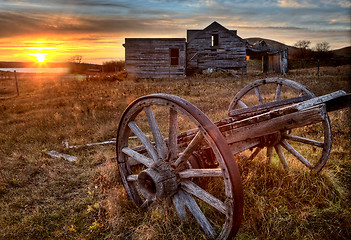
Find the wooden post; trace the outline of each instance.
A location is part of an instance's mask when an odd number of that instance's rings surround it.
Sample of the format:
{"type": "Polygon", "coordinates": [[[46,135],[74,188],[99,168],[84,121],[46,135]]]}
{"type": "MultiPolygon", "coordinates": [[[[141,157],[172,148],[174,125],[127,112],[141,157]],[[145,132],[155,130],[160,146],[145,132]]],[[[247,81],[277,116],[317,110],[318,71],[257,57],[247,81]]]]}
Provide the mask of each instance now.
{"type": "Polygon", "coordinates": [[[19,96],[19,92],[18,83],[17,77],[16,70],[14,70],[14,74],[16,82],[16,84],[17,96],[19,96]]]}
{"type": "Polygon", "coordinates": [[[318,58],[317,62],[318,66],[318,71],[317,72],[319,78],[320,68],[320,60],[318,58]]]}

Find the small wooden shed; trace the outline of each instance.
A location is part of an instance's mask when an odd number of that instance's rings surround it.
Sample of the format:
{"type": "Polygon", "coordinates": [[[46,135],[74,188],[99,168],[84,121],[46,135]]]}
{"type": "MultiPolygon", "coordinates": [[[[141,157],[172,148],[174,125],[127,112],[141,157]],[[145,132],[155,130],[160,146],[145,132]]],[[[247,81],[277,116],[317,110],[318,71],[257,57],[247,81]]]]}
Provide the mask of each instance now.
{"type": "Polygon", "coordinates": [[[186,62],[186,42],[185,38],[126,38],[124,46],[125,48],[125,69],[129,75],[139,78],[184,78],[186,69],[185,70],[186,62]]]}

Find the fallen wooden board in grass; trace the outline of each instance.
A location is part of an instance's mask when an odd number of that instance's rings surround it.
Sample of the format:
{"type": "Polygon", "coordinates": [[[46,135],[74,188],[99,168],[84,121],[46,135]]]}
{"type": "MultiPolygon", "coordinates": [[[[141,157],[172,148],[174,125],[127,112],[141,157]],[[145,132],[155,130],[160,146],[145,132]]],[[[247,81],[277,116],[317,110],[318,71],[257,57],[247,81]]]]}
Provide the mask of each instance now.
{"type": "Polygon", "coordinates": [[[60,153],[56,151],[52,150],[47,152],[46,153],[46,154],[54,158],[62,158],[71,162],[73,162],[77,161],[77,157],[69,155],[69,154],[60,153]]]}

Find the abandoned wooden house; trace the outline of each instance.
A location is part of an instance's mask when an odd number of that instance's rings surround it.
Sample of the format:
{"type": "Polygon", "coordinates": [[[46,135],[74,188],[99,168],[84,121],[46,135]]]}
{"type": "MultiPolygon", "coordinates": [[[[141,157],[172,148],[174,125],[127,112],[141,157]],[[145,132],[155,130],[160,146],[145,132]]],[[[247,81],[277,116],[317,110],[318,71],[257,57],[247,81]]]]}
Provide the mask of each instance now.
{"type": "Polygon", "coordinates": [[[129,74],[138,78],[182,78],[187,75],[209,69],[214,69],[235,70],[246,74],[246,41],[239,37],[236,30],[229,30],[216,22],[214,22],[202,30],[187,30],[187,41],[183,38],[126,38],[124,46],[125,48],[125,69],[129,74]]]}

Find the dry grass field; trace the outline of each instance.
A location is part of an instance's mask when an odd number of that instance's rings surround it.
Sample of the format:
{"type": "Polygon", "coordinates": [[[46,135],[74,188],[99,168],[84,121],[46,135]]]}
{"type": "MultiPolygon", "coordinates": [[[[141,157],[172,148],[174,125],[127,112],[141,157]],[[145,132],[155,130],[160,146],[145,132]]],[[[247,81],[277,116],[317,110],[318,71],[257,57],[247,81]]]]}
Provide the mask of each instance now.
{"type": "MultiPolygon", "coordinates": [[[[132,100],[144,95],[154,93],[168,93],[182,97],[195,105],[214,121],[224,118],[231,100],[240,89],[255,80],[279,75],[271,74],[267,76],[250,71],[246,76],[234,77],[220,72],[207,76],[196,76],[182,80],[148,80],[124,79],[112,81],[95,78],[88,81],[83,76],[23,75],[18,76],[20,96],[16,96],[14,79],[0,79],[0,239],[204,239],[204,234],[193,226],[193,221],[181,222],[173,214],[158,208],[148,212],[137,209],[128,199],[118,174],[116,163],[110,160],[115,156],[115,145],[109,145],[66,149],[62,143],[68,142],[70,146],[109,140],[116,137],[117,124],[123,111],[132,100]],[[49,149],[76,156],[79,161],[71,162],[62,159],[52,158],[45,154],[49,149]]],[[[248,162],[239,157],[238,165],[241,171],[244,190],[244,219],[236,239],[351,239],[351,147],[350,108],[328,114],[331,120],[333,137],[333,148],[326,166],[317,176],[296,165],[286,172],[278,162],[266,163],[263,154],[248,162]]],[[[318,77],[316,69],[303,69],[290,71],[286,77],[305,85],[318,96],[339,90],[351,91],[351,77],[350,66],[322,67],[318,77]]]]}

